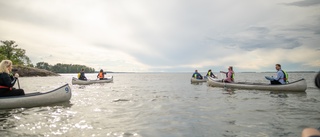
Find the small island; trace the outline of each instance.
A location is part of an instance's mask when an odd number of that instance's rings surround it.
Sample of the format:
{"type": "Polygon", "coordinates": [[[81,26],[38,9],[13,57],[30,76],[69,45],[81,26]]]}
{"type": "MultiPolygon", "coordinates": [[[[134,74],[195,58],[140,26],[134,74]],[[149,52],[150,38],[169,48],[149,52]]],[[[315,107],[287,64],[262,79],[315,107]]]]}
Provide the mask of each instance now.
{"type": "Polygon", "coordinates": [[[40,69],[32,67],[22,66],[18,65],[20,66],[13,66],[14,69],[16,69],[18,74],[22,77],[27,77],[42,76],[60,76],[60,75],[51,71],[49,71],[44,69],[40,69]]]}
{"type": "Polygon", "coordinates": [[[25,55],[26,51],[26,50],[20,48],[19,49],[17,44],[14,43],[16,42],[11,40],[8,40],[4,41],[0,41],[2,43],[0,46],[0,61],[5,60],[11,60],[13,64],[13,69],[15,69],[18,74],[22,77],[44,76],[61,76],[57,73],[77,73],[81,71],[81,69],[85,69],[85,72],[91,73],[95,72],[95,69],[84,65],[72,64],[66,64],[58,63],[54,65],[51,65],[45,62],[39,62],[34,66],[28,56],[25,55]]]}

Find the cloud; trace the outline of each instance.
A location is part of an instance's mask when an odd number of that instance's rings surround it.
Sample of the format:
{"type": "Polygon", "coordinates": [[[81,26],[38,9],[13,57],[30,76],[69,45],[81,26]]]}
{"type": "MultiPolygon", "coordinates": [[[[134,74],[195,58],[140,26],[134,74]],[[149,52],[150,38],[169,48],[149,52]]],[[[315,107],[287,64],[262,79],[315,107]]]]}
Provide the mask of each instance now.
{"type": "Polygon", "coordinates": [[[273,68],[275,62],[290,62],[293,66],[304,65],[313,69],[317,64],[317,57],[318,51],[319,35],[320,12],[316,12],[315,6],[305,6],[305,8],[289,7],[296,2],[285,5],[270,1],[264,1],[246,0],[241,2],[200,0],[201,1],[181,0],[173,1],[169,0],[157,1],[142,0],[134,1],[106,1],[102,0],[90,1],[86,0],[72,1],[55,0],[57,1],[36,0],[28,1],[18,0],[13,2],[0,1],[0,39],[11,39],[16,41],[21,47],[25,49],[33,62],[46,61],[52,64],[60,62],[83,64],[97,68],[105,68],[116,71],[186,71],[195,69],[206,70],[211,67],[224,69],[231,64],[240,71],[252,70],[257,71],[273,68]],[[296,55],[300,49],[311,54],[302,56],[296,55]],[[285,56],[289,56],[296,60],[291,60],[285,56]]]}
{"type": "Polygon", "coordinates": [[[293,49],[302,45],[299,39],[301,38],[297,37],[293,37],[289,35],[278,34],[274,34],[271,30],[265,27],[250,27],[242,31],[238,32],[237,34],[233,34],[220,37],[212,38],[211,39],[212,41],[217,42],[220,44],[228,44],[227,48],[229,47],[238,48],[243,50],[250,51],[258,49],[262,49],[271,48],[271,49],[278,48],[289,49],[293,49]]]}
{"type": "Polygon", "coordinates": [[[304,1],[299,1],[285,4],[288,5],[296,6],[303,7],[316,6],[320,4],[320,1],[318,0],[302,0],[304,1]]]}

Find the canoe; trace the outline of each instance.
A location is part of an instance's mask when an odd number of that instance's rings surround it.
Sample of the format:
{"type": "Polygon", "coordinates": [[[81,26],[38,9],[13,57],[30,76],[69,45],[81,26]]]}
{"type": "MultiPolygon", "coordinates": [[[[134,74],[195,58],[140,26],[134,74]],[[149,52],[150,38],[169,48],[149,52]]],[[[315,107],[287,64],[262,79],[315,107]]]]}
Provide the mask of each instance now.
{"type": "Polygon", "coordinates": [[[42,92],[28,93],[24,95],[18,96],[12,96],[4,97],[0,97],[0,109],[20,108],[24,108],[35,107],[53,104],[57,103],[66,102],[70,100],[71,98],[71,89],[68,84],[66,84],[64,85],[51,91],[46,92],[42,92]]]}
{"type": "MultiPolygon", "coordinates": [[[[203,79],[197,79],[193,77],[191,79],[191,83],[198,83],[207,82],[208,81],[208,77],[206,76],[204,76],[203,79]]],[[[213,80],[216,81],[218,81],[218,79],[216,78],[209,77],[213,80]]]]}
{"type": "Polygon", "coordinates": [[[191,79],[191,83],[196,83],[207,82],[207,80],[205,79],[197,79],[193,77],[191,79]]]}
{"type": "Polygon", "coordinates": [[[307,88],[306,80],[304,79],[302,79],[282,85],[272,85],[268,83],[256,83],[244,82],[226,83],[219,80],[218,81],[212,78],[209,78],[207,83],[208,83],[209,86],[216,87],[224,87],[228,88],[245,89],[260,90],[277,91],[281,91],[300,92],[304,92],[307,88]]]}
{"type": "Polygon", "coordinates": [[[108,83],[113,82],[113,76],[106,78],[102,80],[80,80],[74,77],[72,79],[72,84],[85,85],[87,85],[97,83],[108,83]]]}

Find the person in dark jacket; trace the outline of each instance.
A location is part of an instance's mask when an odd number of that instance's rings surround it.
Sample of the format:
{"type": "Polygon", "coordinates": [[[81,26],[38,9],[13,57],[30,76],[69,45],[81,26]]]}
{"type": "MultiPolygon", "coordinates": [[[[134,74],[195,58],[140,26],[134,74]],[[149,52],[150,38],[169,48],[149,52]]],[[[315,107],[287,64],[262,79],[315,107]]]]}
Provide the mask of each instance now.
{"type": "Polygon", "coordinates": [[[87,80],[87,77],[86,79],[84,69],[81,69],[81,71],[78,75],[78,79],[81,80],[87,80]]]}
{"type": "Polygon", "coordinates": [[[213,74],[211,69],[209,70],[208,71],[206,76],[209,76],[213,78],[215,78],[217,77],[213,74]]]}
{"type": "Polygon", "coordinates": [[[198,70],[194,70],[196,71],[192,74],[192,78],[193,77],[197,79],[203,79],[203,77],[199,72],[198,74],[198,70]]]}
{"type": "Polygon", "coordinates": [[[14,96],[25,95],[24,90],[22,89],[17,89],[13,88],[13,87],[17,80],[19,76],[18,72],[17,74],[16,72],[14,76],[10,75],[10,74],[12,71],[12,65],[13,65],[11,61],[9,60],[2,60],[0,64],[0,97],[10,96],[14,96]]]}

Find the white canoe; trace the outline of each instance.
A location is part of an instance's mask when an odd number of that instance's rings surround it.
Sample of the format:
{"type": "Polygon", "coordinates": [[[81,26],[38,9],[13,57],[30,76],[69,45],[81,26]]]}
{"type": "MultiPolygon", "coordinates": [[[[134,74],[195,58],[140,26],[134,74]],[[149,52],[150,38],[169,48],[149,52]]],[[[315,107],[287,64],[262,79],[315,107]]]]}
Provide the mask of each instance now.
{"type": "MultiPolygon", "coordinates": [[[[208,77],[206,76],[204,76],[203,79],[197,79],[193,77],[191,79],[191,83],[196,83],[207,82],[208,81],[208,77]]],[[[218,81],[218,79],[216,78],[209,77],[213,80],[216,81],[218,81]]]]}
{"type": "Polygon", "coordinates": [[[203,82],[207,82],[207,80],[205,79],[197,79],[193,77],[191,79],[191,83],[198,83],[203,82]]]}
{"type": "Polygon", "coordinates": [[[80,80],[76,78],[73,77],[72,80],[72,84],[85,85],[87,85],[95,83],[108,83],[113,82],[113,76],[106,78],[102,80],[80,80]]]}
{"type": "Polygon", "coordinates": [[[305,79],[301,79],[287,84],[281,85],[273,85],[266,83],[257,83],[241,82],[227,83],[223,82],[220,80],[218,81],[212,78],[209,78],[207,83],[208,83],[209,86],[216,87],[224,87],[228,88],[245,89],[259,90],[278,91],[283,91],[300,92],[304,92],[307,88],[306,80],[305,79]]]}
{"type": "Polygon", "coordinates": [[[20,96],[16,96],[0,97],[0,109],[19,108],[24,108],[35,107],[53,104],[62,102],[66,102],[70,100],[71,98],[71,89],[68,84],[65,85],[51,91],[46,92],[42,92],[28,93],[25,95],[20,96]]]}

